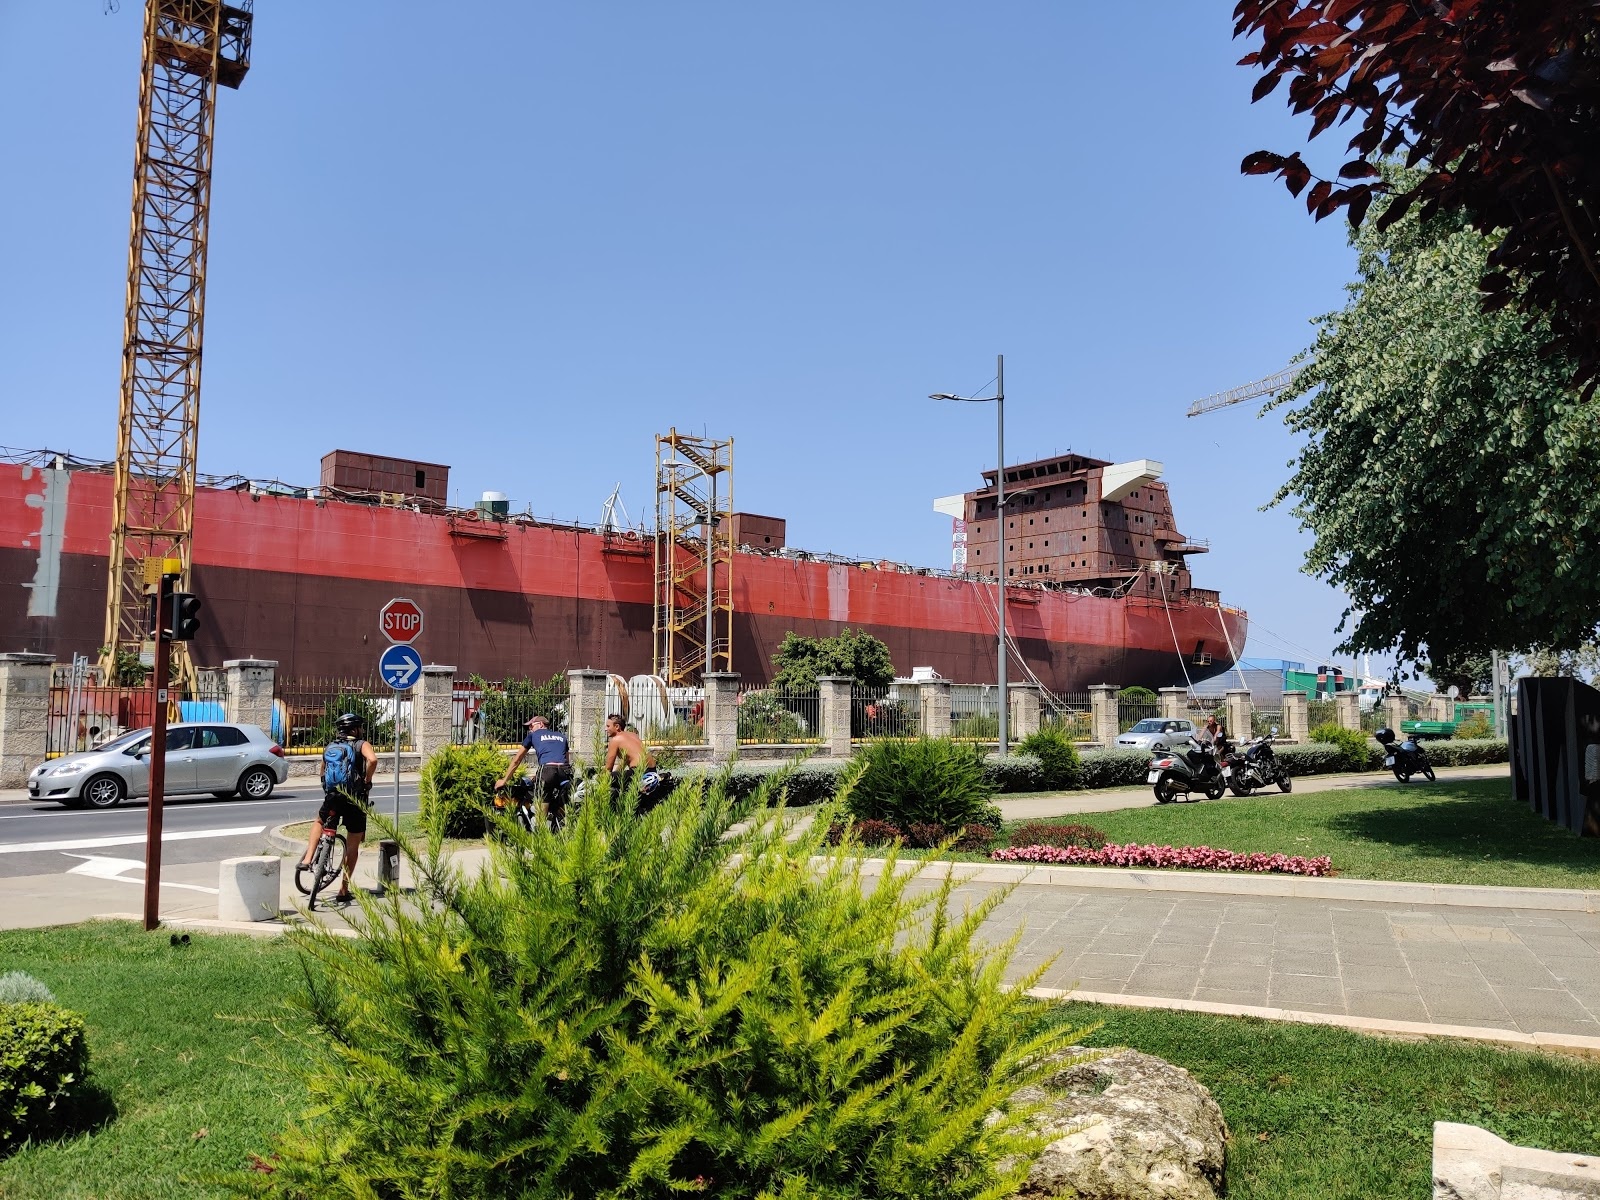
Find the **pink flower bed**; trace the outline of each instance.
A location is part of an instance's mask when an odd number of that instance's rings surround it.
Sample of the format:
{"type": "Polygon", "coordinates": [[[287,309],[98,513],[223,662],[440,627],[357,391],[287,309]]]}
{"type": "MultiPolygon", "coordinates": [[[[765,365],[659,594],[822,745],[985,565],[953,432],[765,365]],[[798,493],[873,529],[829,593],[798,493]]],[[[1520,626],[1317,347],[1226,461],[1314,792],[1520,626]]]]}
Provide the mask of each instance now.
{"type": "Polygon", "coordinates": [[[1315,876],[1325,876],[1331,873],[1331,861],[1328,856],[1306,857],[1295,855],[1236,852],[1204,846],[1182,847],[1129,844],[1108,844],[1099,848],[1076,846],[1061,847],[1041,845],[996,849],[990,855],[991,860],[1056,864],[1230,871],[1315,876]]]}

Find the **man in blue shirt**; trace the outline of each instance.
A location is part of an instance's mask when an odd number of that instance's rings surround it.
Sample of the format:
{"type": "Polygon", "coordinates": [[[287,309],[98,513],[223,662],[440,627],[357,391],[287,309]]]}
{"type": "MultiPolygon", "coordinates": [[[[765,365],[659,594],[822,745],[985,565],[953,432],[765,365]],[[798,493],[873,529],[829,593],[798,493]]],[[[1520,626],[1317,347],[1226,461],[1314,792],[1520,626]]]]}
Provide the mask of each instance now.
{"type": "Polygon", "coordinates": [[[564,735],[549,728],[546,717],[535,715],[526,722],[527,733],[520,748],[496,786],[496,791],[504,787],[530,752],[534,754],[538,769],[538,793],[550,808],[550,818],[557,826],[563,821],[565,790],[554,786],[557,781],[570,778],[571,771],[568,759],[568,744],[564,735]]]}

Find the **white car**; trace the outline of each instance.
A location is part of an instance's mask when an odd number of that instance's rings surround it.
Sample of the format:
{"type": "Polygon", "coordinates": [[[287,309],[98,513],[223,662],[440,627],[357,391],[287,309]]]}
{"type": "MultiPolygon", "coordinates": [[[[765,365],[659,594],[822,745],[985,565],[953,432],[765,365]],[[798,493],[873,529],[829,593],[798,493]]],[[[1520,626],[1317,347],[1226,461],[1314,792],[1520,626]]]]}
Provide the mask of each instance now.
{"type": "MultiPolygon", "coordinates": [[[[284,751],[258,725],[205,723],[173,723],[167,730],[164,794],[211,793],[221,798],[236,796],[256,800],[265,799],[289,777],[284,751]]],[[[124,734],[92,751],[71,754],[45,762],[30,773],[27,784],[30,798],[54,800],[69,807],[112,808],[125,798],[148,796],[151,730],[147,728],[124,734]]]]}
{"type": "Polygon", "coordinates": [[[1194,722],[1187,719],[1145,718],[1136,723],[1132,728],[1118,736],[1115,743],[1117,748],[1128,748],[1148,751],[1169,750],[1185,744],[1198,733],[1194,722]]]}

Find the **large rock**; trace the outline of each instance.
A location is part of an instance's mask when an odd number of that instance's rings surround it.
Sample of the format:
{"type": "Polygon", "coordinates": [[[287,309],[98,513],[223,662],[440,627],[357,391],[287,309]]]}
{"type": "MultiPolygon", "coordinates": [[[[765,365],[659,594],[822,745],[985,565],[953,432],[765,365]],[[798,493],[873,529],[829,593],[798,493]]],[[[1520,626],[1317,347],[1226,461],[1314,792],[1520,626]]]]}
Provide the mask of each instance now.
{"type": "Polygon", "coordinates": [[[1029,1197],[1071,1197],[1075,1200],[1217,1200],[1223,1183],[1227,1130],[1221,1111],[1206,1089],[1184,1070],[1158,1058],[1134,1050],[1120,1050],[1064,1069],[1015,1095],[1016,1101],[1048,1105],[1033,1119],[1038,1130],[1052,1140],[1035,1163],[1019,1195],[1029,1197]]]}
{"type": "Polygon", "coordinates": [[[1558,1153],[1516,1146],[1479,1127],[1437,1121],[1434,1126],[1433,1170],[1434,1200],[1575,1200],[1600,1197],[1600,1157],[1558,1153]]]}

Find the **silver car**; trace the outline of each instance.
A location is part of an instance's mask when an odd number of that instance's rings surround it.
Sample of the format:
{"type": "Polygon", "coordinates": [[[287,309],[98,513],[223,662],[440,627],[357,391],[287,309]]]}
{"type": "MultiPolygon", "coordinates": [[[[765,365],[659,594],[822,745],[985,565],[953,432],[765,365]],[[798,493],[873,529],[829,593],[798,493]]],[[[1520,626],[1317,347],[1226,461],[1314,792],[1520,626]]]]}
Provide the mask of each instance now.
{"type": "MultiPolygon", "coordinates": [[[[243,724],[175,723],[167,728],[164,794],[211,793],[223,799],[237,795],[248,799],[263,800],[289,776],[283,750],[259,726],[243,724]]],[[[38,766],[27,779],[30,798],[54,800],[70,807],[112,808],[125,798],[148,796],[151,729],[128,732],[94,750],[66,755],[38,766]]]]}
{"type": "Polygon", "coordinates": [[[1146,718],[1139,721],[1131,728],[1116,739],[1116,747],[1121,748],[1131,748],[1149,751],[1168,750],[1187,743],[1197,732],[1193,721],[1186,719],[1146,718]]]}

